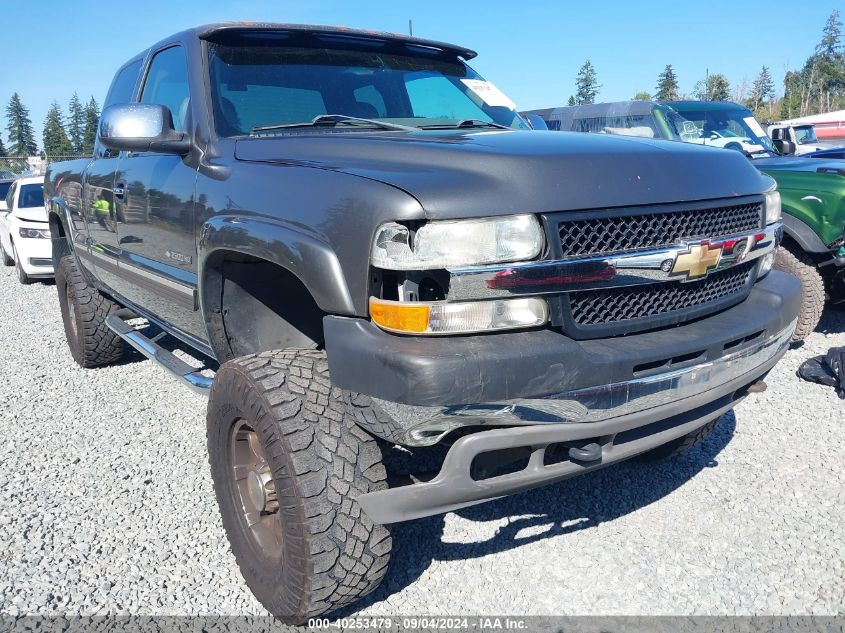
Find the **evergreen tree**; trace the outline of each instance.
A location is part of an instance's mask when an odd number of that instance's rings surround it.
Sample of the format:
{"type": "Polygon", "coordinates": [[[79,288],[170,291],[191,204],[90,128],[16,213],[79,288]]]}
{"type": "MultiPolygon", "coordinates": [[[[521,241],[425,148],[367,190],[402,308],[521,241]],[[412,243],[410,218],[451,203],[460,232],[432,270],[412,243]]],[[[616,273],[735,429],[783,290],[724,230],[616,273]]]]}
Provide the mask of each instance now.
{"type": "Polygon", "coordinates": [[[568,100],[568,106],[574,106],[576,105],[576,101],[574,95],[571,95],[568,100]]]}
{"type": "Polygon", "coordinates": [[[0,157],[4,157],[7,156],[7,151],[3,143],[2,138],[0,138],[0,157]]]}
{"type": "Polygon", "coordinates": [[[828,57],[833,57],[839,53],[842,30],[842,25],[840,19],[840,12],[834,9],[828,18],[823,29],[823,33],[822,38],[816,48],[816,54],[828,57]]]}
{"type": "Polygon", "coordinates": [[[76,92],[74,92],[69,104],[69,113],[67,121],[67,135],[69,139],[72,152],[78,154],[83,153],[83,138],[85,123],[85,110],[76,92]]]}
{"type": "Polygon", "coordinates": [[[27,156],[34,155],[38,152],[33,129],[28,109],[23,104],[18,94],[15,91],[6,109],[9,145],[8,152],[14,156],[27,156]]]}
{"type": "Polygon", "coordinates": [[[694,90],[697,99],[704,101],[730,101],[730,85],[728,80],[723,74],[715,73],[707,76],[706,80],[697,82],[694,90]]]}
{"type": "Polygon", "coordinates": [[[99,107],[93,95],[85,107],[85,122],[83,130],[83,142],[82,153],[87,154],[92,154],[96,137],[99,115],[99,107]]]}
{"type": "Polygon", "coordinates": [[[652,100],[652,95],[649,93],[645,91],[639,91],[634,95],[633,100],[648,100],[646,101],[652,100]]]}
{"type": "Polygon", "coordinates": [[[70,142],[65,131],[63,117],[61,110],[57,102],[55,100],[49,109],[44,122],[43,135],[43,150],[47,156],[61,156],[69,154],[71,151],[70,142]]]}
{"type": "Polygon", "coordinates": [[[601,87],[598,83],[595,70],[590,60],[588,58],[580,69],[576,79],[576,91],[575,100],[576,104],[581,105],[593,104],[598,93],[601,87]]]}
{"type": "Polygon", "coordinates": [[[764,65],[754,82],[748,104],[749,106],[756,115],[767,102],[774,99],[774,82],[769,71],[768,67],[764,65]]]}
{"type": "Polygon", "coordinates": [[[656,94],[655,99],[661,101],[673,101],[679,99],[679,87],[677,79],[671,64],[667,64],[663,71],[658,77],[658,82],[656,88],[656,94]]]}

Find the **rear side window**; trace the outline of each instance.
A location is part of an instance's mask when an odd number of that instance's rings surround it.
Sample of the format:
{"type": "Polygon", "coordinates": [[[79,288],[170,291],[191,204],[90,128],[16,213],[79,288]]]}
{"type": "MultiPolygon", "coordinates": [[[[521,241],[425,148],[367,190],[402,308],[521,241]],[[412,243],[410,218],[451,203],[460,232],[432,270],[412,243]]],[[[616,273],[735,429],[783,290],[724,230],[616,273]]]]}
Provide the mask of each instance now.
{"type": "Polygon", "coordinates": [[[0,183],[0,199],[4,199],[5,201],[6,195],[7,195],[12,184],[11,182],[7,182],[5,183],[0,183]]]}
{"type": "Polygon", "coordinates": [[[141,98],[141,103],[164,105],[170,110],[173,118],[174,129],[178,131],[186,131],[190,101],[190,97],[186,56],[181,46],[174,46],[161,51],[154,56],[147,75],[141,98]]]}
{"type": "Polygon", "coordinates": [[[35,208],[44,206],[43,184],[34,184],[22,185],[18,201],[18,208],[35,208]]]}

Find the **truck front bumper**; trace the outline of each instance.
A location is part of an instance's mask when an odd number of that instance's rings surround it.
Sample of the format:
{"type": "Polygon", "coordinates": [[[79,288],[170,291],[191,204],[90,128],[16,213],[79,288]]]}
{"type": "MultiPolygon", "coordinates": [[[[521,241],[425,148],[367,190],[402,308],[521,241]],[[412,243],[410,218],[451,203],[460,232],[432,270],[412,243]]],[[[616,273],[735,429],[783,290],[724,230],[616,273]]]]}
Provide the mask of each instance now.
{"type": "Polygon", "coordinates": [[[775,270],[757,284],[745,302],[715,315],[674,328],[603,340],[574,341],[548,330],[511,334],[433,340],[389,335],[376,330],[375,337],[383,343],[364,350],[354,329],[372,333],[365,321],[329,317],[334,323],[353,327],[339,340],[338,329],[327,323],[327,344],[332,381],[346,389],[370,395],[392,421],[370,431],[406,446],[432,444],[459,427],[483,427],[453,442],[439,474],[430,481],[362,495],[358,502],[376,523],[389,523],[442,513],[559,480],[618,462],[687,434],[725,413],[746,395],[748,387],[765,376],[785,352],[795,328],[801,297],[800,281],[775,270]],[[473,478],[473,464],[481,455],[516,451],[527,457],[519,471],[489,478],[473,478]],[[354,349],[356,372],[348,373],[345,355],[354,349]],[[515,350],[501,337],[518,337],[515,350]],[[562,453],[570,457],[550,461],[548,455],[562,453]],[[441,405],[431,402],[440,389],[441,405]],[[506,427],[484,430],[483,426],[506,427]]]}

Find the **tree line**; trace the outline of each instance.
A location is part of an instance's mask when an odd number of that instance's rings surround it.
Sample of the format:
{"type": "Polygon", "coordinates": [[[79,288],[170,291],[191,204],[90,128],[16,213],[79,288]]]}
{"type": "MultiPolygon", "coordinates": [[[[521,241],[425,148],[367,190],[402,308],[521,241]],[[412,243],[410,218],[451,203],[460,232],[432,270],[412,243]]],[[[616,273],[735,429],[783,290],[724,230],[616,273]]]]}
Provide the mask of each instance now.
{"type": "MultiPolygon", "coordinates": [[[[845,108],[845,49],[842,38],[842,24],[839,10],[833,10],[822,29],[822,36],[814,51],[799,70],[786,70],[782,93],[778,94],[770,68],[764,65],[750,86],[745,79],[732,87],[726,75],[707,71],[704,78],[696,83],[691,93],[682,93],[673,66],[669,63],[658,76],[654,92],[638,91],[632,99],[667,101],[678,100],[733,101],[744,104],[762,121],[771,121],[821,113],[845,108]]],[[[576,77],[576,92],[568,98],[568,105],[594,104],[602,86],[598,81],[596,69],[588,58],[581,67],[576,77]]]]}
{"type": "MultiPolygon", "coordinates": [[[[93,97],[84,105],[75,92],[69,102],[67,116],[62,110],[57,101],[53,101],[45,117],[42,136],[42,155],[49,156],[87,155],[92,153],[94,145],[100,112],[98,103],[93,97]]],[[[29,110],[16,92],[12,96],[6,108],[6,127],[8,146],[4,144],[0,136],[0,157],[25,157],[39,154],[29,110]]]]}

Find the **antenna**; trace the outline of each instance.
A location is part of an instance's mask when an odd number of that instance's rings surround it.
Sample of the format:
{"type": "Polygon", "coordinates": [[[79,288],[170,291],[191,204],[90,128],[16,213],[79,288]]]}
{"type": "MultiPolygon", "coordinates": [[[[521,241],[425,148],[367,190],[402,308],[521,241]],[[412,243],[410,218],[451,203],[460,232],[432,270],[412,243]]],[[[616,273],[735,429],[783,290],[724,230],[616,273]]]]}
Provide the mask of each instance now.
{"type": "Polygon", "coordinates": [[[413,26],[412,21],[410,18],[408,21],[409,36],[413,36],[413,26]]]}

